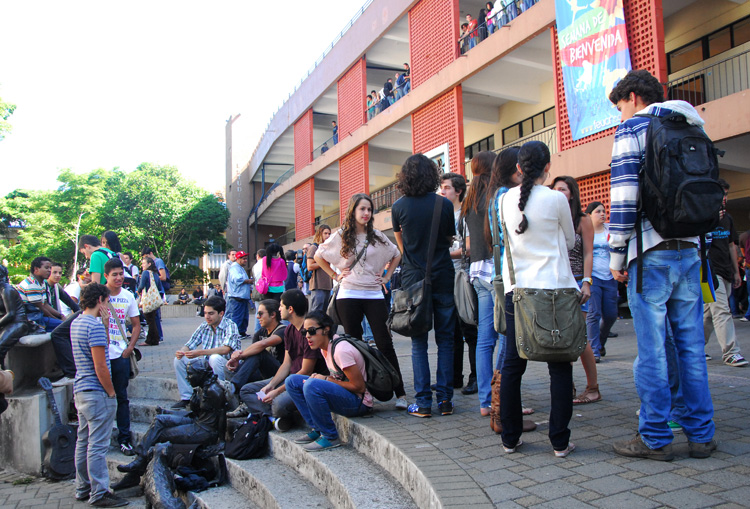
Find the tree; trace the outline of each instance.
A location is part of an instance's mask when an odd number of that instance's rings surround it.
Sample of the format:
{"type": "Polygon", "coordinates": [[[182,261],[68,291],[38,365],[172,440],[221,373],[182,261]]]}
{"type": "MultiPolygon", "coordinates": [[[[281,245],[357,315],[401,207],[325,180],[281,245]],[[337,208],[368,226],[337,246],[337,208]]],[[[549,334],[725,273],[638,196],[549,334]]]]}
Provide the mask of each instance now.
{"type": "Polygon", "coordinates": [[[9,134],[11,132],[12,128],[11,124],[7,121],[9,117],[13,114],[16,108],[16,105],[8,103],[3,102],[2,98],[0,98],[0,142],[4,139],[5,134],[9,134]]]}

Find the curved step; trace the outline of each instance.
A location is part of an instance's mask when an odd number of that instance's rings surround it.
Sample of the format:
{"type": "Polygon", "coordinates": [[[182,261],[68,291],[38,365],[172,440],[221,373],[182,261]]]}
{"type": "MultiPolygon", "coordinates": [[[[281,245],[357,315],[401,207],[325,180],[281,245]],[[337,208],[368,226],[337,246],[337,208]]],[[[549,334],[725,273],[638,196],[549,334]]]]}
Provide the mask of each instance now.
{"type": "Polygon", "coordinates": [[[206,509],[225,509],[229,508],[236,509],[257,509],[264,506],[258,506],[250,501],[245,496],[230,485],[226,485],[199,492],[188,492],[185,498],[187,499],[187,506],[191,509],[195,508],[206,509]]]}

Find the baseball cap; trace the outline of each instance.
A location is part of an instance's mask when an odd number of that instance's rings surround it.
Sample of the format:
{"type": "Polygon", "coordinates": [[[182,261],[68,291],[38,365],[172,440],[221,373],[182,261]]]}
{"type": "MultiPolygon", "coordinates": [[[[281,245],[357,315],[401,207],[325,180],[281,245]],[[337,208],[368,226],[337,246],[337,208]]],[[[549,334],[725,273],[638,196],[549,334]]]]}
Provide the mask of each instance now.
{"type": "Polygon", "coordinates": [[[247,252],[243,251],[239,250],[241,251],[237,251],[235,255],[236,258],[241,258],[249,256],[247,252]]]}

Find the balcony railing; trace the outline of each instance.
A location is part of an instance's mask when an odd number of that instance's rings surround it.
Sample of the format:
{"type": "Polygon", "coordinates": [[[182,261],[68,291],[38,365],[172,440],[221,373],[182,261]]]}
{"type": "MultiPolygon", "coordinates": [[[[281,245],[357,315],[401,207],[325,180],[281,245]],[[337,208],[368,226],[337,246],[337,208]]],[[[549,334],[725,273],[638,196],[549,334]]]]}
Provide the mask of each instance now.
{"type": "Polygon", "coordinates": [[[281,246],[295,242],[296,238],[296,230],[293,229],[278,237],[276,237],[275,242],[281,246]]]}
{"type": "MultiPolygon", "coordinates": [[[[546,144],[550,150],[550,154],[554,154],[558,151],[557,146],[556,125],[552,125],[506,144],[501,147],[494,150],[495,153],[500,153],[501,151],[510,147],[520,147],[525,143],[531,141],[540,141],[546,144]]],[[[465,162],[465,173],[467,181],[474,177],[473,176],[471,170],[471,160],[465,162]]]]}
{"type": "Polygon", "coordinates": [[[373,201],[374,207],[376,213],[383,210],[391,207],[396,200],[402,196],[401,191],[397,188],[397,184],[395,182],[372,193],[371,197],[373,201]]]}
{"type": "MultiPolygon", "coordinates": [[[[480,24],[472,31],[462,35],[458,41],[460,54],[464,54],[471,49],[484,40],[490,35],[504,26],[538,2],[540,0],[517,0],[497,10],[493,16],[485,20],[477,20],[480,24]]],[[[495,5],[502,5],[499,0],[495,5]]]]}
{"type": "Polygon", "coordinates": [[[313,160],[321,155],[326,152],[336,144],[338,143],[338,136],[333,136],[328,139],[322,144],[318,147],[313,150],[312,155],[313,160]]]}
{"type": "Polygon", "coordinates": [[[321,218],[315,222],[316,230],[319,224],[325,224],[329,226],[332,230],[332,231],[341,226],[340,215],[340,211],[336,211],[336,212],[330,215],[321,218]]]}
{"type": "Polygon", "coordinates": [[[280,176],[277,179],[274,183],[260,198],[251,211],[250,215],[253,215],[263,202],[270,194],[273,190],[286,180],[290,178],[294,173],[294,167],[292,166],[280,176]]]}
{"type": "Polygon", "coordinates": [[[368,121],[376,116],[410,92],[411,89],[409,81],[399,86],[394,85],[393,92],[393,96],[389,100],[387,105],[383,104],[382,88],[379,94],[377,102],[367,107],[367,117],[368,121]]]}
{"type": "Polygon", "coordinates": [[[686,101],[695,106],[733,94],[750,88],[750,50],[739,54],[688,73],[669,81],[667,85],[667,95],[669,99],[686,101]]]}

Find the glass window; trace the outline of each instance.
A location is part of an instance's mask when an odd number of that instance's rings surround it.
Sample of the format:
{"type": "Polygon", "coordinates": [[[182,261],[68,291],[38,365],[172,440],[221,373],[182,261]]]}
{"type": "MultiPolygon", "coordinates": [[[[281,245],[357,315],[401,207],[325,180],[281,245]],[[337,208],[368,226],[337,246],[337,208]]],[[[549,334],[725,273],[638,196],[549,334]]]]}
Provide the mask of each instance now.
{"type": "Polygon", "coordinates": [[[491,151],[495,150],[494,135],[493,135],[488,138],[488,150],[492,150],[491,151]]]}
{"type": "Polygon", "coordinates": [[[750,17],[738,22],[733,25],[733,33],[734,45],[735,47],[750,41],[750,17]]]}
{"type": "Polygon", "coordinates": [[[527,119],[521,123],[521,132],[522,136],[526,136],[532,133],[533,133],[534,130],[532,126],[532,119],[527,119]]]}
{"type": "Polygon", "coordinates": [[[732,48],[731,39],[730,28],[728,27],[714,34],[713,34],[708,37],[709,45],[709,57],[713,57],[732,48]]]}
{"type": "Polygon", "coordinates": [[[485,151],[489,150],[489,146],[488,139],[484,139],[479,142],[480,151],[485,151]]]}
{"type": "Polygon", "coordinates": [[[544,113],[540,113],[532,117],[533,131],[535,132],[544,128],[545,127],[544,122],[544,113]]]}
{"type": "Polygon", "coordinates": [[[520,127],[519,123],[514,125],[507,128],[502,131],[503,139],[503,145],[506,145],[520,138],[521,137],[520,132],[520,127]]]}
{"type": "Polygon", "coordinates": [[[544,112],[544,121],[545,127],[547,127],[556,124],[556,119],[555,110],[556,109],[552,108],[544,112]]]}
{"type": "Polygon", "coordinates": [[[703,52],[702,41],[699,40],[689,45],[672,52],[669,55],[670,73],[673,73],[697,63],[703,60],[703,52]]]}

